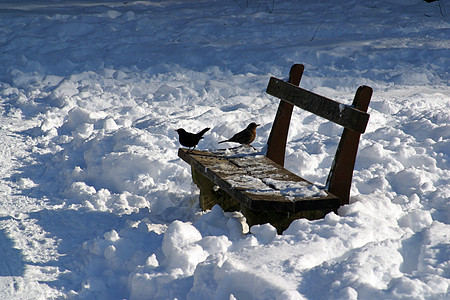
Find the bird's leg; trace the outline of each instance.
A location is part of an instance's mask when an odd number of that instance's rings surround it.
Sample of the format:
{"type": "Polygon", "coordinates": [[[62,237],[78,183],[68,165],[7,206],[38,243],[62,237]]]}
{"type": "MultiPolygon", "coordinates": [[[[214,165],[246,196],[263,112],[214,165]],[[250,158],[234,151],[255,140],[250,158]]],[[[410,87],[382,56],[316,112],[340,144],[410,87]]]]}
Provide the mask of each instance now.
{"type": "Polygon", "coordinates": [[[255,151],[257,149],[253,146],[249,144],[244,144],[240,146],[252,147],[255,151]]]}
{"type": "Polygon", "coordinates": [[[232,149],[230,150],[238,149],[242,147],[243,147],[243,145],[239,145],[239,146],[228,148],[226,149],[232,149]]]}

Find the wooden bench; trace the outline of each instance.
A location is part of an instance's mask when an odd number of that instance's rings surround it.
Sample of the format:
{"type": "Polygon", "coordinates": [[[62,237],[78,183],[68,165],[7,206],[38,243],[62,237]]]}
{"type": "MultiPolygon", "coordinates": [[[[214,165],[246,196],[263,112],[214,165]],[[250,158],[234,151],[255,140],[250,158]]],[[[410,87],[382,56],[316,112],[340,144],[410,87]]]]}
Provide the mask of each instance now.
{"type": "Polygon", "coordinates": [[[346,105],[308,91],[298,87],[304,69],[304,65],[296,64],[290,70],[289,83],[273,77],[271,77],[267,89],[267,93],[281,99],[268,140],[267,151],[265,155],[246,147],[225,150],[203,151],[179,148],[178,156],[191,165],[193,180],[200,189],[200,205],[203,210],[211,209],[215,204],[219,204],[226,211],[241,210],[250,226],[255,224],[272,223],[280,233],[289,226],[292,220],[300,218],[316,219],[322,218],[331,211],[336,211],[339,206],[349,203],[352,177],[360,136],[366,129],[369,117],[367,111],[372,94],[372,88],[365,86],[359,87],[354,98],[352,105],[346,105]],[[285,152],[290,121],[294,105],[345,127],[343,131],[325,187],[319,187],[289,171],[284,168],[285,152]]]}

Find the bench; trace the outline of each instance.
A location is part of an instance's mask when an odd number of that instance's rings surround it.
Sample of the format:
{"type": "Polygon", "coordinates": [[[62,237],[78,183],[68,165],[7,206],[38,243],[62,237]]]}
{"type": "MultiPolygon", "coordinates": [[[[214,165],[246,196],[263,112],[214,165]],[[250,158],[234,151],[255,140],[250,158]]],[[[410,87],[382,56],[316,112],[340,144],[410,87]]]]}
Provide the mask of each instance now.
{"type": "Polygon", "coordinates": [[[357,153],[360,136],[365,131],[369,118],[367,111],[373,90],[367,86],[358,87],[352,105],[346,105],[308,91],[299,87],[304,68],[302,64],[295,64],[291,68],[288,82],[272,77],[269,81],[266,93],[281,99],[267,143],[267,150],[265,155],[247,147],[240,147],[232,149],[208,151],[192,150],[180,148],[178,152],[179,157],[191,165],[193,181],[200,189],[200,208],[207,210],[218,204],[226,211],[240,210],[246,218],[249,226],[256,224],[271,223],[281,233],[295,219],[301,218],[316,219],[322,218],[331,211],[336,211],[341,206],[349,203],[352,176],[357,153]],[[294,105],[344,127],[343,131],[327,180],[325,187],[319,187],[284,168],[286,144],[291,117],[294,105]]]}

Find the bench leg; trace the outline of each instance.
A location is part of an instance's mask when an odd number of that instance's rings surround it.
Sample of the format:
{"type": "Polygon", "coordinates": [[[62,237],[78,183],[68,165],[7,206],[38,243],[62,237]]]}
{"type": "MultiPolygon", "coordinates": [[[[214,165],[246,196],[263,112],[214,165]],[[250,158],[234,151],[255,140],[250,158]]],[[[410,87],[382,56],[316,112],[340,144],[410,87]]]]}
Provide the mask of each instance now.
{"type": "Polygon", "coordinates": [[[200,196],[199,203],[200,201],[200,206],[203,211],[212,209],[213,205],[219,204],[223,210],[228,212],[235,211],[239,211],[240,207],[240,203],[230,196],[224,191],[216,186],[213,182],[199,172],[192,168],[191,169],[192,173],[193,181],[197,186],[200,190],[200,196]]]}

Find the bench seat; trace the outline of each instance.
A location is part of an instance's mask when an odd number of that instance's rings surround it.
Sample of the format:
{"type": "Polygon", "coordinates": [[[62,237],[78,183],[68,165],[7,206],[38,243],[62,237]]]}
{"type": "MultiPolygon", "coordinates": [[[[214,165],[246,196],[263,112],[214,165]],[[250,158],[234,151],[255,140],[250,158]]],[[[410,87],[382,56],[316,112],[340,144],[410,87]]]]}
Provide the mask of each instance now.
{"type": "Polygon", "coordinates": [[[179,148],[178,156],[190,164],[192,168],[206,177],[232,197],[252,211],[295,213],[308,210],[323,209],[335,210],[340,206],[338,197],[304,179],[282,167],[260,153],[243,153],[237,149],[217,150],[213,152],[195,150],[191,151],[185,148],[179,148]]]}

